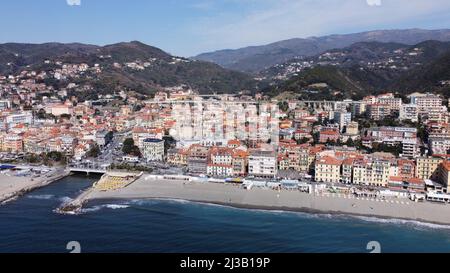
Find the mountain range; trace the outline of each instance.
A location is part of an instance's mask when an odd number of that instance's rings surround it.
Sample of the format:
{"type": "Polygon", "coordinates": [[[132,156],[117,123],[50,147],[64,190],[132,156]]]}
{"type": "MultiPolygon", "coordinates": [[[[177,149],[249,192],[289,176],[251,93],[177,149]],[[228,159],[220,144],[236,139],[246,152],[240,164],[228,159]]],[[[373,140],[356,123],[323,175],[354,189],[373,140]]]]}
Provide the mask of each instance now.
{"type": "Polygon", "coordinates": [[[219,51],[212,60],[219,60],[221,65],[202,60],[174,56],[160,49],[136,41],[119,43],[105,46],[88,45],[79,43],[65,44],[57,43],[35,44],[22,44],[16,43],[0,44],[0,75],[13,75],[26,70],[54,72],[65,64],[87,64],[91,67],[97,66],[101,68],[101,73],[82,73],[73,77],[57,80],[51,77],[45,80],[46,84],[59,88],[66,87],[70,82],[80,86],[80,90],[95,90],[95,92],[80,92],[79,96],[95,96],[95,94],[110,94],[117,91],[130,90],[150,96],[162,88],[185,85],[204,94],[219,93],[251,93],[262,91],[271,96],[277,96],[284,93],[294,94],[302,98],[325,99],[331,96],[338,98],[360,98],[365,95],[388,91],[394,91],[402,94],[415,91],[432,91],[450,95],[450,30],[404,30],[375,31],[346,35],[332,35],[323,37],[283,41],[267,46],[249,48],[231,51],[219,51]],[[238,59],[235,63],[253,67],[250,72],[236,71],[232,61],[238,59]]]}
{"type": "Polygon", "coordinates": [[[76,83],[89,84],[93,86],[100,92],[107,93],[122,89],[131,89],[141,93],[152,94],[159,88],[186,85],[203,93],[229,93],[244,90],[255,90],[258,83],[253,77],[241,72],[228,70],[210,62],[198,61],[170,55],[162,50],[136,41],[103,46],[87,45],[78,43],[70,44],[51,43],[41,44],[27,44],[9,43],[0,45],[0,74],[6,75],[16,73],[25,70],[38,70],[47,71],[55,69],[56,62],[71,64],[87,63],[90,67],[98,64],[102,69],[102,73],[93,77],[84,77],[77,79],[73,79],[76,83]]]}
{"type": "Polygon", "coordinates": [[[256,73],[275,65],[283,63],[294,58],[307,57],[313,56],[321,53],[327,50],[344,48],[359,42],[371,42],[398,43],[412,45],[428,40],[445,41],[450,41],[450,29],[436,30],[408,29],[406,30],[380,30],[357,33],[353,34],[335,35],[331,35],[320,37],[298,38],[281,41],[266,45],[260,46],[253,46],[232,50],[230,49],[201,54],[192,58],[194,59],[212,62],[227,68],[243,72],[252,73],[256,73]]]}
{"type": "Polygon", "coordinates": [[[261,72],[262,77],[272,80],[272,85],[264,91],[272,96],[276,96],[286,92],[295,94],[303,98],[316,99],[325,99],[330,96],[335,96],[341,98],[353,98],[358,99],[369,94],[374,94],[389,91],[405,94],[417,91],[428,91],[450,95],[450,42],[426,41],[412,46],[404,44],[392,43],[368,42],[357,43],[345,48],[326,51],[313,57],[297,58],[280,65],[276,65],[261,72]]]}

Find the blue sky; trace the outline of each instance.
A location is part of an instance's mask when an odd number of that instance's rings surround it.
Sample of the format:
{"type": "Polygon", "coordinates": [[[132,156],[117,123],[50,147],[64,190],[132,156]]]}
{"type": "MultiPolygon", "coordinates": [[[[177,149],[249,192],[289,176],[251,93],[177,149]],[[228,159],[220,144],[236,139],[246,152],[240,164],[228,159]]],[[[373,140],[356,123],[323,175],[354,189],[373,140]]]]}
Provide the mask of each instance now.
{"type": "Polygon", "coordinates": [[[214,50],[264,44],[290,38],[316,36],[338,33],[349,33],[376,29],[421,28],[431,29],[450,28],[450,0],[444,0],[2,0],[2,14],[0,18],[1,29],[0,42],[23,42],[38,43],[54,41],[59,42],[78,42],[102,45],[125,41],[138,40],[180,56],[191,56],[200,53],[214,50]]]}

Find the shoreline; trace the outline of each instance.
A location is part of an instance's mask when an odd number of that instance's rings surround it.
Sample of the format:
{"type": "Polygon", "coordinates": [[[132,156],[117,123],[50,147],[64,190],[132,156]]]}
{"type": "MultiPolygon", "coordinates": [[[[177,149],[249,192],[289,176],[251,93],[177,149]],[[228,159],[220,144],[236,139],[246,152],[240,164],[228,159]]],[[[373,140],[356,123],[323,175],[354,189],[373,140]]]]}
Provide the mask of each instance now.
{"type": "Polygon", "coordinates": [[[148,181],[141,179],[127,187],[119,190],[107,192],[93,191],[83,198],[83,203],[99,200],[181,200],[205,204],[219,205],[242,209],[309,213],[314,214],[320,214],[345,215],[359,217],[371,217],[383,219],[393,219],[441,225],[450,227],[450,206],[446,205],[430,203],[417,203],[404,199],[397,199],[387,202],[376,200],[323,196],[304,193],[296,191],[278,191],[263,189],[244,190],[237,186],[207,183],[186,183],[182,181],[148,181]]]}
{"type": "MultiPolygon", "coordinates": [[[[3,192],[2,196],[0,196],[0,206],[5,205],[16,200],[21,197],[29,193],[39,189],[45,187],[66,177],[72,174],[66,170],[57,169],[53,171],[56,172],[49,177],[33,181],[35,183],[24,183],[25,181],[29,181],[30,177],[22,177],[16,179],[13,183],[22,183],[26,184],[21,186],[23,187],[16,188],[12,186],[18,186],[9,184],[10,190],[6,192],[3,192]]],[[[11,177],[9,176],[2,175],[0,180],[0,184],[6,182],[2,181],[7,177],[11,177]]]]}
{"type": "Polygon", "coordinates": [[[365,221],[360,217],[363,217],[381,220],[398,220],[427,225],[427,224],[439,226],[443,229],[450,229],[450,223],[434,222],[426,220],[396,217],[382,216],[367,214],[350,213],[339,211],[332,211],[318,210],[307,208],[280,207],[258,206],[234,203],[226,203],[205,201],[181,199],[177,198],[159,197],[153,197],[133,199],[129,198],[111,197],[113,198],[94,198],[85,200],[85,205],[88,205],[92,201],[121,201],[140,200],[171,201],[189,202],[194,204],[207,205],[215,205],[230,208],[254,211],[271,212],[294,213],[302,213],[321,216],[326,215],[350,217],[365,221]]]}

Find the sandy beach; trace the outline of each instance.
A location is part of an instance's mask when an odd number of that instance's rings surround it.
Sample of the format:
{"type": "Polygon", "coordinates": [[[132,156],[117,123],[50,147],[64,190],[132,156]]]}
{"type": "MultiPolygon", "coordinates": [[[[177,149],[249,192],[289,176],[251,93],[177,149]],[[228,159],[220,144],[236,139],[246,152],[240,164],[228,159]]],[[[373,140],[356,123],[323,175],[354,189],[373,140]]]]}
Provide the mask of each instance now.
{"type": "Polygon", "coordinates": [[[43,187],[57,180],[61,179],[70,174],[63,169],[54,169],[48,173],[39,177],[33,176],[16,176],[11,171],[6,174],[0,174],[0,204],[2,204],[12,200],[24,194],[38,188],[43,187]]]}
{"type": "Polygon", "coordinates": [[[322,196],[304,193],[297,191],[276,191],[268,189],[256,188],[246,190],[234,185],[195,182],[175,181],[147,180],[143,177],[126,188],[114,191],[103,192],[96,190],[91,191],[85,200],[104,199],[179,199],[197,202],[219,204],[242,208],[295,211],[316,213],[343,214],[412,220],[431,223],[450,225],[450,205],[430,203],[415,203],[407,199],[378,200],[357,198],[335,194],[322,196]]]}

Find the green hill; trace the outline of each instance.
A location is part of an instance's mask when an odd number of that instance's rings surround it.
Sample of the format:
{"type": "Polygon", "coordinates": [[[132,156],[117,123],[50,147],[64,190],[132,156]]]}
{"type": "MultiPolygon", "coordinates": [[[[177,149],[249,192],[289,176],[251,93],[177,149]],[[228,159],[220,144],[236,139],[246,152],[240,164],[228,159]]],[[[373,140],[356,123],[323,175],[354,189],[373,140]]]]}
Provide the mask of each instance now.
{"type": "MultiPolygon", "coordinates": [[[[202,61],[197,61],[173,56],[157,48],[133,40],[133,42],[113,44],[102,47],[78,44],[43,44],[39,45],[25,44],[6,44],[0,45],[0,74],[13,74],[25,70],[44,70],[48,71],[57,67],[53,64],[57,61],[70,64],[86,63],[91,66],[99,64],[102,69],[102,73],[97,75],[90,75],[72,80],[78,83],[90,84],[94,86],[96,91],[102,93],[109,93],[123,89],[131,89],[146,94],[150,94],[160,87],[168,87],[185,84],[202,93],[234,93],[244,90],[255,90],[258,83],[250,75],[225,69],[215,64],[202,61]],[[126,63],[133,63],[146,64],[145,69],[133,69],[128,67],[126,63]],[[51,64],[44,63],[45,60],[51,60],[51,64]]],[[[55,85],[60,84],[53,81],[55,85]]],[[[62,82],[62,86],[67,83],[62,82]]]]}

